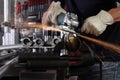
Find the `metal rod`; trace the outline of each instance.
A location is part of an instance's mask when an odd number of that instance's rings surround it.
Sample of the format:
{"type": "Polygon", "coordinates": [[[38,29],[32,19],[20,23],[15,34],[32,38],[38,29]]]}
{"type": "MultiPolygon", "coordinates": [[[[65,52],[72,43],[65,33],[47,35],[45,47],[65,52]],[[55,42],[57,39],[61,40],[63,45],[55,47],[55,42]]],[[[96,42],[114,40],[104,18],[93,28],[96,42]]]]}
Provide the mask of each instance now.
{"type": "Polygon", "coordinates": [[[8,45],[0,46],[0,50],[4,50],[15,49],[23,48],[25,47],[21,44],[17,44],[15,45],[8,45]]]}
{"type": "Polygon", "coordinates": [[[8,61],[2,66],[0,68],[0,80],[2,78],[9,68],[13,63],[17,62],[18,58],[19,57],[16,57],[8,61]]]}

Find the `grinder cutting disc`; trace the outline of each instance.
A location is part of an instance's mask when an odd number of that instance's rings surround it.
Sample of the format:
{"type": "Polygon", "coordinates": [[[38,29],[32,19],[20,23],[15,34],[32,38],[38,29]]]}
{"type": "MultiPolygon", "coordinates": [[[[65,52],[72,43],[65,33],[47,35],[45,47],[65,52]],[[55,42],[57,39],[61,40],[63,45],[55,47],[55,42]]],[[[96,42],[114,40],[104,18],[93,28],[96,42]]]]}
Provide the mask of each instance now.
{"type": "Polygon", "coordinates": [[[78,50],[80,46],[81,42],[80,44],[80,39],[79,38],[74,36],[69,36],[71,37],[68,37],[67,41],[66,39],[67,43],[66,46],[67,50],[74,52],[78,50]]]}

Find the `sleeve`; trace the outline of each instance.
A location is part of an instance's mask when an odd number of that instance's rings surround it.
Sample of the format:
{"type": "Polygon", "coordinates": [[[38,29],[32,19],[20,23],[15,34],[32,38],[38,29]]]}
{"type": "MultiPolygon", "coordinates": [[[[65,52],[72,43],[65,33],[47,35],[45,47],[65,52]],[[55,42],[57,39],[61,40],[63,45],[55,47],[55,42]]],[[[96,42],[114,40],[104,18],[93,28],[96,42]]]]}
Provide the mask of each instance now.
{"type": "Polygon", "coordinates": [[[120,0],[116,0],[116,3],[117,7],[120,7],[120,0]]]}

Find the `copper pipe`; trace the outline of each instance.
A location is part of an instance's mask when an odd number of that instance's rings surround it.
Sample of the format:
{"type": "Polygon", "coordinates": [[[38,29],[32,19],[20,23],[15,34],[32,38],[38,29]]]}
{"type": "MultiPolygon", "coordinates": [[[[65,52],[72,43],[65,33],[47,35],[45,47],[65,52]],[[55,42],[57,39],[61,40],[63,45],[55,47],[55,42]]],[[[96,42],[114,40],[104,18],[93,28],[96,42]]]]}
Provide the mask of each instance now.
{"type": "Polygon", "coordinates": [[[89,37],[78,34],[77,33],[78,36],[84,39],[99,45],[111,50],[116,52],[119,53],[120,53],[120,46],[116,45],[103,41],[89,37]]]}

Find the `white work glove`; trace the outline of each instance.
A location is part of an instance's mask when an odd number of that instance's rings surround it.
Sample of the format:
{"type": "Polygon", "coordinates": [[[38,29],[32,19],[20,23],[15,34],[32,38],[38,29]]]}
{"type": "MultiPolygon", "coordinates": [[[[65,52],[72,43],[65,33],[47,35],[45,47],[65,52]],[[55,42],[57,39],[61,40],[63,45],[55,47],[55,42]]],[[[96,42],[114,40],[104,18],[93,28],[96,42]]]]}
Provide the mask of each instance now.
{"type": "Polygon", "coordinates": [[[81,29],[81,31],[86,33],[93,34],[97,36],[98,36],[104,32],[107,26],[113,24],[114,22],[113,17],[107,12],[103,10],[101,10],[96,16],[92,16],[86,19],[81,29]]]}
{"type": "Polygon", "coordinates": [[[47,24],[52,23],[57,24],[57,20],[56,20],[58,15],[62,13],[66,13],[66,12],[62,7],[61,9],[61,4],[58,0],[58,2],[55,2],[53,1],[46,12],[43,14],[42,20],[42,24],[43,24],[47,25],[45,24],[49,25],[47,24]]]}

